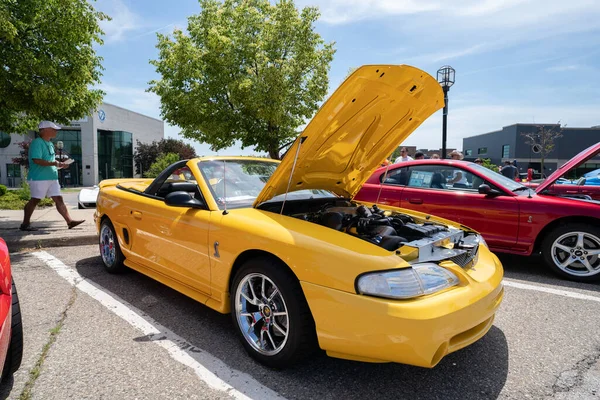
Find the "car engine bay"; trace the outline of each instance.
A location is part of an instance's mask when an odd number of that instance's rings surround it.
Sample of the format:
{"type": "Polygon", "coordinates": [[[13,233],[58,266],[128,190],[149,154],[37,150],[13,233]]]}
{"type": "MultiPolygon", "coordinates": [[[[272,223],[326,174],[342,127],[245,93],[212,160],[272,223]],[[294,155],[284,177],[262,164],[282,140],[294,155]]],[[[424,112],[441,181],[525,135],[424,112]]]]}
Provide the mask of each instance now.
{"type": "Polygon", "coordinates": [[[315,199],[295,204],[286,203],[284,214],[309,222],[314,223],[354,236],[390,251],[394,251],[408,262],[440,261],[450,259],[459,265],[464,266],[469,263],[477,256],[478,246],[481,241],[480,235],[474,232],[460,229],[433,221],[429,221],[429,217],[421,220],[407,214],[380,209],[376,204],[371,207],[340,199],[324,201],[315,199]]]}

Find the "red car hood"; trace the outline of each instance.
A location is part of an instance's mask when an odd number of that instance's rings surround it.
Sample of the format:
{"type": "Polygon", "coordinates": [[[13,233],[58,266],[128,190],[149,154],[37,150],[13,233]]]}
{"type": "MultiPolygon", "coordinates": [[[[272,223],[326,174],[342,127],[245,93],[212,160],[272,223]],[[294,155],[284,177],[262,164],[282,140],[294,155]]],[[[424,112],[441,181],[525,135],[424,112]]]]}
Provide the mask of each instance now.
{"type": "Polygon", "coordinates": [[[537,194],[549,188],[552,185],[562,176],[572,169],[577,167],[597,155],[600,151],[600,142],[599,142],[583,151],[574,157],[566,163],[560,167],[553,173],[535,189],[537,194]]]}

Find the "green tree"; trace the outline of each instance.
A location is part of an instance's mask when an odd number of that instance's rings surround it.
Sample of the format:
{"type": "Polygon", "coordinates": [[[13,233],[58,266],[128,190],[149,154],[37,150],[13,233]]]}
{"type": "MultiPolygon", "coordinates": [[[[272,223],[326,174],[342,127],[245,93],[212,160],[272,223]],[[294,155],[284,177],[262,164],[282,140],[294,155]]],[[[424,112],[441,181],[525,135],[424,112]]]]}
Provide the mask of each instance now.
{"type": "Polygon", "coordinates": [[[541,162],[540,173],[545,177],[544,166],[544,162],[548,155],[553,151],[555,144],[555,140],[561,137],[563,129],[567,125],[561,125],[559,120],[556,125],[549,126],[545,125],[537,125],[533,132],[522,133],[525,139],[525,143],[532,147],[536,153],[539,153],[541,162]]]}
{"type": "Polygon", "coordinates": [[[89,88],[100,82],[101,58],[97,56],[93,47],[94,43],[102,44],[99,21],[109,18],[104,14],[96,11],[87,0],[0,0],[0,131],[23,133],[29,129],[34,129],[40,120],[52,120],[62,123],[85,116],[102,101],[103,91],[89,88]]]}
{"type": "Polygon", "coordinates": [[[189,159],[197,157],[195,150],[191,145],[187,144],[181,140],[170,138],[158,140],[151,143],[142,143],[137,140],[136,150],[134,156],[135,165],[137,166],[138,172],[143,172],[149,170],[150,166],[155,162],[160,155],[168,153],[174,153],[178,155],[180,160],[189,159]]]}
{"type": "Polygon", "coordinates": [[[491,170],[495,172],[499,172],[498,166],[492,163],[491,160],[492,159],[486,158],[481,160],[483,161],[483,162],[482,166],[491,170]]]}
{"type": "Polygon", "coordinates": [[[169,153],[165,154],[161,154],[156,160],[144,174],[144,177],[151,178],[155,178],[165,169],[170,165],[180,160],[179,155],[174,153],[169,153]]]}
{"type": "Polygon", "coordinates": [[[314,114],[328,90],[328,70],[335,51],[332,43],[326,43],[314,29],[314,24],[320,15],[316,7],[306,7],[299,11],[292,0],[279,0],[272,6],[269,0],[200,0],[201,14],[188,18],[188,34],[176,29],[172,36],[158,34],[159,59],[152,62],[163,79],[150,82],[150,90],[160,96],[162,116],[167,121],[182,128],[182,136],[210,144],[213,151],[228,147],[239,141],[243,147],[254,146],[254,150],[267,152],[272,158],[279,158],[281,146],[297,136],[296,129],[314,114]]]}

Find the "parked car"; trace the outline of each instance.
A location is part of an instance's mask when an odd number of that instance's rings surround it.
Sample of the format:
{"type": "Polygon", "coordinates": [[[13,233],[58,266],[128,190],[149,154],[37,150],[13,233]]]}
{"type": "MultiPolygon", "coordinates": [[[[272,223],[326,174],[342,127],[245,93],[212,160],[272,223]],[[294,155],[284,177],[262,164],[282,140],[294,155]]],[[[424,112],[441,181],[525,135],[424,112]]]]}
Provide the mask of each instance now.
{"type": "Polygon", "coordinates": [[[21,364],[23,352],[23,341],[22,320],[21,316],[18,296],[14,280],[12,279],[10,259],[8,249],[4,240],[0,238],[0,364],[2,368],[1,380],[3,381],[7,379],[17,371],[21,364]]]}
{"type": "MultiPolygon", "coordinates": [[[[546,193],[563,196],[585,198],[583,199],[590,198],[594,200],[600,200],[600,178],[595,170],[590,173],[584,174],[580,179],[572,179],[558,178],[555,183],[545,189],[546,193]]],[[[546,180],[536,180],[526,184],[532,188],[536,188],[546,180]]],[[[566,171],[561,173],[566,174],[566,171]]]]}
{"type": "Polygon", "coordinates": [[[81,189],[78,195],[78,208],[81,209],[92,208],[96,208],[96,203],[99,192],[99,188],[96,184],[92,189],[86,188],[81,189]]]}
{"type": "Polygon", "coordinates": [[[463,161],[441,160],[416,161],[392,165],[388,170],[381,168],[375,172],[356,196],[357,200],[414,210],[451,219],[482,233],[492,251],[525,255],[541,252],[547,266],[559,275],[572,280],[585,282],[600,280],[600,201],[572,197],[570,193],[563,194],[558,189],[569,185],[554,185],[555,180],[600,152],[600,142],[583,151],[560,168],[541,184],[533,189],[473,163],[463,161]],[[461,175],[462,184],[451,184],[447,182],[461,175]]]}
{"type": "Polygon", "coordinates": [[[145,274],[222,313],[231,313],[234,326],[246,351],[259,362],[275,367],[285,367],[319,347],[334,357],[371,362],[397,362],[432,368],[446,355],[477,341],[489,330],[503,296],[501,263],[477,233],[450,221],[389,207],[368,207],[350,200],[368,177],[401,142],[430,115],[443,106],[443,93],[436,80],[423,71],[407,66],[364,66],[355,71],[322,107],[281,162],[262,158],[206,157],[180,161],[168,167],[155,180],[106,180],[101,183],[95,216],[102,259],[107,272],[116,273],[126,266],[145,274]]]}

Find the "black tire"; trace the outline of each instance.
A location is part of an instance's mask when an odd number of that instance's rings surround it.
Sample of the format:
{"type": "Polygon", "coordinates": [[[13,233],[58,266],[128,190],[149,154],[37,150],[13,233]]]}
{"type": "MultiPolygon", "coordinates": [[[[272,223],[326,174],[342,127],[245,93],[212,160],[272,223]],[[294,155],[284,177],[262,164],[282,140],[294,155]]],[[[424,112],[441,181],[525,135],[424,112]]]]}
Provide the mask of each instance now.
{"type": "MultiPolygon", "coordinates": [[[[291,366],[301,360],[314,353],[317,348],[317,341],[315,324],[307,302],[301,287],[295,276],[287,270],[286,266],[277,260],[267,257],[260,257],[245,262],[235,275],[232,282],[231,291],[231,312],[234,325],[244,347],[250,356],[259,362],[271,368],[283,368],[291,366]],[[255,274],[260,274],[265,276],[276,286],[287,309],[287,339],[279,352],[273,355],[262,354],[250,344],[242,331],[236,310],[236,295],[239,287],[244,279],[255,274]]],[[[276,317],[272,316],[274,322],[276,317]]]]}
{"type": "Polygon", "coordinates": [[[586,251],[600,249],[600,228],[584,223],[567,223],[556,228],[547,235],[543,241],[541,251],[545,264],[556,274],[562,277],[573,281],[582,282],[593,282],[600,281],[600,256],[596,255],[589,255],[586,251]],[[581,249],[577,244],[578,234],[583,234],[584,241],[584,245],[581,249]],[[554,244],[558,239],[560,244],[573,250],[571,251],[557,249],[554,244]],[[574,264],[561,268],[558,264],[572,259],[574,264]],[[584,264],[578,260],[585,260],[593,268],[593,272],[589,272],[584,264]]]}
{"type": "Polygon", "coordinates": [[[120,273],[125,269],[124,262],[125,258],[120,248],[117,235],[113,225],[109,219],[105,218],[102,222],[100,227],[99,244],[99,248],[102,261],[107,272],[112,273],[120,273]],[[112,241],[114,249],[114,256],[106,254],[103,254],[103,243],[111,241],[110,235],[108,235],[108,230],[112,235],[112,241]]]}
{"type": "Polygon", "coordinates": [[[12,317],[10,342],[5,362],[2,373],[2,381],[13,375],[19,368],[21,364],[23,355],[23,337],[22,320],[18,296],[15,284],[13,279],[12,286],[12,317]]]}
{"type": "Polygon", "coordinates": [[[78,205],[78,209],[84,209],[84,208],[79,202],[78,205]]]}

